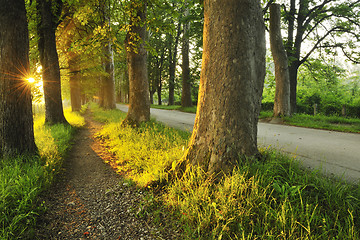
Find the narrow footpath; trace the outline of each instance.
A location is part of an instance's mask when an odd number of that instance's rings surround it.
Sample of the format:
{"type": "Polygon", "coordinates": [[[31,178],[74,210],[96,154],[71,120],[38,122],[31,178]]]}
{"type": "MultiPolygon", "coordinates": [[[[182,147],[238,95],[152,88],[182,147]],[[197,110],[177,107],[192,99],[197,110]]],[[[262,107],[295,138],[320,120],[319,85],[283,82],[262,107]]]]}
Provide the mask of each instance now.
{"type": "Polygon", "coordinates": [[[106,150],[93,135],[101,128],[101,124],[94,122],[87,113],[86,120],[86,126],[80,129],[76,135],[73,146],[63,165],[63,169],[57,177],[53,185],[41,198],[47,210],[44,214],[40,216],[35,233],[35,239],[65,239],[69,240],[74,239],[107,239],[111,240],[122,239],[134,240],[139,239],[176,239],[176,233],[169,231],[165,233],[166,236],[155,228],[152,223],[136,216],[138,205],[144,194],[141,190],[129,185],[121,176],[117,175],[111,167],[104,163],[103,159],[112,157],[106,150]]]}

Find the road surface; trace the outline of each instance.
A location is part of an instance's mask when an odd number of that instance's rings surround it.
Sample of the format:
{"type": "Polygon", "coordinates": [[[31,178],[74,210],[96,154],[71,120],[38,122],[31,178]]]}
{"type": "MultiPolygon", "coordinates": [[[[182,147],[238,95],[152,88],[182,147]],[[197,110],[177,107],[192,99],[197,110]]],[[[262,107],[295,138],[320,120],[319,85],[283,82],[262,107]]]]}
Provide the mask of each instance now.
{"type": "MultiPolygon", "coordinates": [[[[287,153],[291,156],[296,156],[296,159],[301,161],[303,165],[312,169],[320,170],[329,175],[333,175],[343,177],[348,181],[357,183],[360,179],[360,134],[346,133],[297,127],[259,122],[258,127],[258,142],[260,146],[275,148],[287,153]]],[[[183,130],[192,131],[195,118],[195,114],[182,112],[157,109],[151,109],[151,116],[171,127],[179,128],[183,130]]],[[[117,104],[118,109],[127,112],[128,105],[117,104]]]]}

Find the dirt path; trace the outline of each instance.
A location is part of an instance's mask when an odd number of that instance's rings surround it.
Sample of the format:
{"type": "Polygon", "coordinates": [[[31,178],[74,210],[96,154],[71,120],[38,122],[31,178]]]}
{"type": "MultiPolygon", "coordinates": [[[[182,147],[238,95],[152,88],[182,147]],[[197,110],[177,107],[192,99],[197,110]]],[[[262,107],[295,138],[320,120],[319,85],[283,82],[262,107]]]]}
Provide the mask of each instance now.
{"type": "Polygon", "coordinates": [[[170,232],[163,236],[149,223],[142,219],[136,218],[135,213],[137,204],[142,197],[143,193],[139,190],[130,186],[106,164],[103,162],[102,158],[111,157],[97,141],[91,136],[101,128],[100,124],[93,121],[87,115],[86,120],[86,127],[80,129],[75,138],[73,147],[64,163],[64,170],[59,175],[53,186],[45,193],[42,200],[47,208],[46,213],[39,217],[38,227],[36,230],[36,239],[132,239],[176,239],[170,232]]]}

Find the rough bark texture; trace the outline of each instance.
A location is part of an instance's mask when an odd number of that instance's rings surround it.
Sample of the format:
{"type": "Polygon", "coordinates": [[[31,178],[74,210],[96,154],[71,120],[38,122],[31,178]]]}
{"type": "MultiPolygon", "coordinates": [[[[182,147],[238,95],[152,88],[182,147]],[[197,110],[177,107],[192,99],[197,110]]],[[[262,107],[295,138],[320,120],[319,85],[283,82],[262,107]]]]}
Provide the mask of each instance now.
{"type": "Polygon", "coordinates": [[[27,22],[24,0],[11,0],[13,1],[0,0],[0,94],[0,157],[11,157],[20,154],[35,154],[37,150],[34,139],[31,92],[31,86],[27,83],[26,79],[29,72],[29,46],[27,22]]]}
{"type": "Polygon", "coordinates": [[[253,156],[258,154],[257,143],[257,124],[265,73],[265,37],[263,17],[259,2],[252,0],[223,0],[220,4],[212,0],[204,0],[204,46],[198,103],[198,108],[193,133],[185,159],[194,165],[199,164],[209,173],[229,172],[238,161],[240,155],[253,156]]]}
{"type": "Polygon", "coordinates": [[[132,10],[137,13],[135,18],[131,23],[131,27],[127,35],[126,40],[127,58],[129,78],[129,110],[124,122],[133,125],[137,125],[142,122],[150,120],[150,106],[149,87],[147,69],[147,52],[145,48],[146,26],[145,22],[146,20],[146,2],[145,0],[141,6],[136,6],[132,3],[132,10]],[[135,35],[140,38],[140,41],[136,41],[131,37],[135,35]],[[141,24],[138,22],[134,24],[135,19],[140,20],[141,24]]]}
{"type": "Polygon", "coordinates": [[[45,122],[50,124],[67,123],[63,113],[63,108],[61,92],[61,84],[59,64],[58,56],[56,46],[56,40],[55,33],[57,25],[57,20],[61,12],[62,1],[56,0],[58,1],[37,0],[38,6],[38,13],[41,19],[38,26],[38,31],[39,39],[38,44],[40,57],[40,61],[42,66],[42,73],[44,90],[45,106],[45,122]]]}
{"type": "Polygon", "coordinates": [[[281,16],[279,4],[270,4],[270,29],[269,33],[270,37],[270,45],[274,61],[275,69],[275,73],[276,89],[274,103],[274,117],[285,116],[290,115],[290,82],[289,75],[288,60],[281,34],[281,29],[280,20],[281,16]]]}
{"type": "MultiPolygon", "coordinates": [[[[189,35],[188,37],[190,27],[190,23],[185,23],[183,27],[183,32],[182,53],[182,90],[181,103],[182,107],[191,107],[192,105],[191,91],[190,76],[189,55],[189,35]]],[[[186,9],[185,14],[186,18],[189,14],[189,9],[186,9]]]]}

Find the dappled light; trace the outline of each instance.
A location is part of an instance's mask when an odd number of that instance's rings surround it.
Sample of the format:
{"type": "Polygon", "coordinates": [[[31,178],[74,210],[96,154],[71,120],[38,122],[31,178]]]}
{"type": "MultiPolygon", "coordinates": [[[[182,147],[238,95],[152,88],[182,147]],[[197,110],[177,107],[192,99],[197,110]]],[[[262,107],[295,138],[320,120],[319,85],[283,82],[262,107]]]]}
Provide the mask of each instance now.
{"type": "Polygon", "coordinates": [[[360,147],[360,0],[282,0],[280,4],[272,0],[206,0],[202,1],[180,0],[102,0],[96,1],[74,0],[13,0],[2,2],[0,9],[0,239],[197,239],[201,240],[258,239],[360,239],[360,147]]]}

